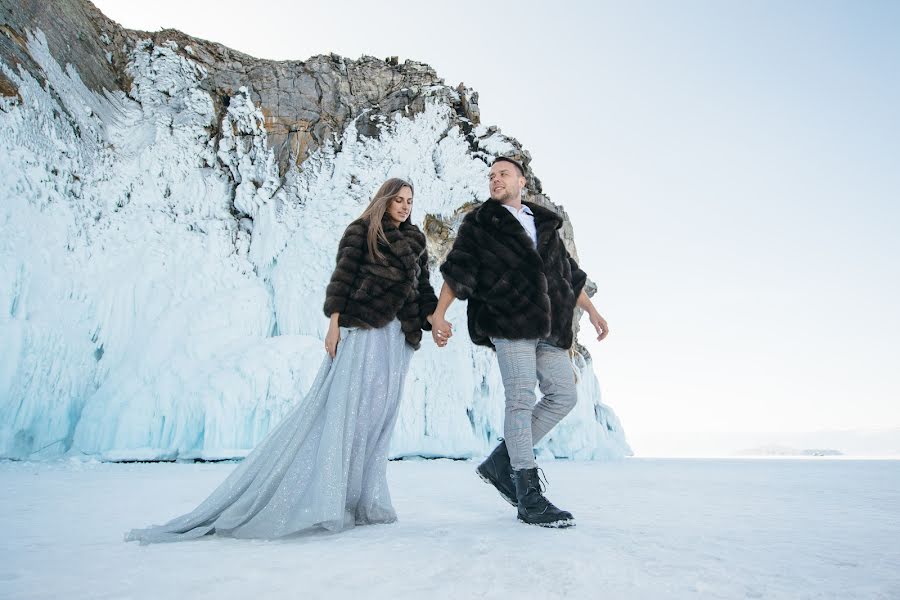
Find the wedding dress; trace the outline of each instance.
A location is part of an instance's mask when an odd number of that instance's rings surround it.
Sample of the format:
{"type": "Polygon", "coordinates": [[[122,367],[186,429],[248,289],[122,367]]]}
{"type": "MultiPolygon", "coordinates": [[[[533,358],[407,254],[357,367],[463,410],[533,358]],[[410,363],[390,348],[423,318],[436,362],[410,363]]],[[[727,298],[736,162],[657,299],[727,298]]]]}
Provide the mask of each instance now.
{"type": "Polygon", "coordinates": [[[316,529],[336,531],[362,524],[395,522],[396,518],[385,477],[389,445],[413,349],[406,342],[398,319],[379,329],[343,328],[335,359],[327,355],[308,393],[210,495],[196,509],[165,524],[128,532],[125,539],[149,543],[189,540],[213,533],[229,537],[270,539],[316,529]]]}

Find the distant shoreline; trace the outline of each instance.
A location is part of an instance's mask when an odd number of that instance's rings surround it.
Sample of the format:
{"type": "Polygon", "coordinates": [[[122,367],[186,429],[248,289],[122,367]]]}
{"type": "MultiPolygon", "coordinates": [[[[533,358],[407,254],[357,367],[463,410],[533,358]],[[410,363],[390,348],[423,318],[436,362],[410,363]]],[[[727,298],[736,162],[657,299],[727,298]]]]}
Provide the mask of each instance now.
{"type": "Polygon", "coordinates": [[[667,460],[730,460],[734,461],[753,460],[763,460],[834,461],[900,461],[900,454],[863,456],[859,455],[818,456],[808,455],[691,455],[663,455],[637,454],[622,460],[638,460],[642,459],[667,460]]]}

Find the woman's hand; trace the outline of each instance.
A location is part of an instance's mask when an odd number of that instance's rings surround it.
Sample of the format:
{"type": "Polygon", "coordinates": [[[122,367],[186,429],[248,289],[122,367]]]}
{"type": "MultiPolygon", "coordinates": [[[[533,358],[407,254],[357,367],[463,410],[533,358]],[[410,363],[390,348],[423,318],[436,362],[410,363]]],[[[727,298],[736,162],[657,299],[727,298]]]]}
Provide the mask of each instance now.
{"type": "Polygon", "coordinates": [[[432,324],[432,337],[438,347],[444,347],[447,343],[452,335],[452,324],[445,320],[444,316],[433,314],[427,317],[428,322],[432,324]]]}
{"type": "Polygon", "coordinates": [[[333,360],[336,355],[338,345],[341,339],[338,321],[334,314],[329,325],[328,331],[325,338],[325,350],[333,360]]]}

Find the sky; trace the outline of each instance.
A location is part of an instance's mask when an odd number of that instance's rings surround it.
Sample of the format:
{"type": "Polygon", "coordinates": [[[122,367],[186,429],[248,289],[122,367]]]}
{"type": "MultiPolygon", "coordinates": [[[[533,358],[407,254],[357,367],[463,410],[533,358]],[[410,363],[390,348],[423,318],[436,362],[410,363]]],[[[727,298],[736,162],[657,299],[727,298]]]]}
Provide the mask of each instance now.
{"type": "Polygon", "coordinates": [[[594,303],[610,324],[610,336],[600,344],[580,335],[592,354],[604,401],[615,409],[636,452],[672,435],[900,428],[900,75],[900,2],[772,1],[499,2],[404,3],[332,1],[328,3],[159,0],[155,3],[102,0],[94,4],[125,27],[150,31],[171,27],[261,58],[302,60],[316,54],[391,56],[429,63],[450,86],[462,82],[478,91],[482,122],[518,139],[533,156],[532,167],[552,201],[564,206],[573,222],[580,263],[599,287],[594,303]]]}

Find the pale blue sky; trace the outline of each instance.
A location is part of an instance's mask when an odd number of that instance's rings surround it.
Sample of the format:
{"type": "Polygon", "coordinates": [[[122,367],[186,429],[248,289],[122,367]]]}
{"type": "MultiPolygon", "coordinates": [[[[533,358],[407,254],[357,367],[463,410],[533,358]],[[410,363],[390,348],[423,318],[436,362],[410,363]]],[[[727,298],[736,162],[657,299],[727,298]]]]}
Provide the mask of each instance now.
{"type": "Polygon", "coordinates": [[[582,264],[601,288],[594,302],[609,321],[612,333],[606,342],[590,344],[606,402],[615,408],[636,448],[655,431],[807,431],[823,429],[900,427],[900,38],[900,2],[757,1],[609,2],[424,3],[300,2],[128,2],[108,0],[95,3],[108,15],[128,27],[151,30],[169,26],[263,58],[298,59],[331,51],[354,59],[362,54],[416,59],[431,64],[451,86],[463,81],[479,92],[483,120],[518,138],[533,155],[533,166],[553,201],[563,204],[573,220],[582,264]]]}

